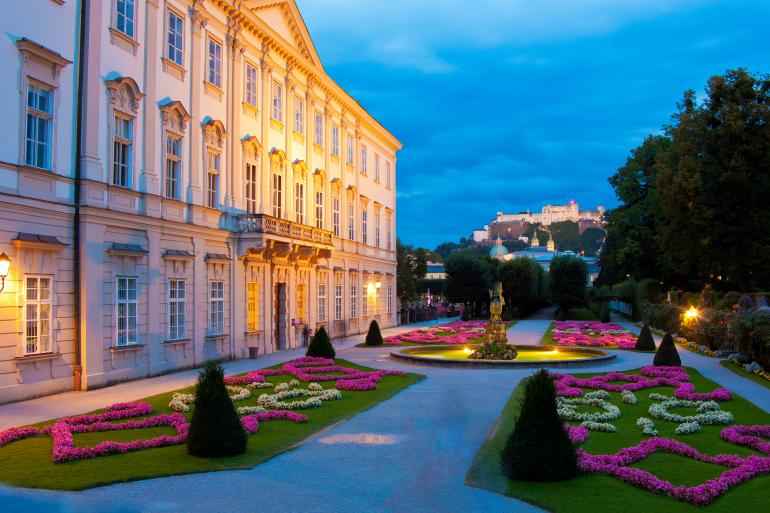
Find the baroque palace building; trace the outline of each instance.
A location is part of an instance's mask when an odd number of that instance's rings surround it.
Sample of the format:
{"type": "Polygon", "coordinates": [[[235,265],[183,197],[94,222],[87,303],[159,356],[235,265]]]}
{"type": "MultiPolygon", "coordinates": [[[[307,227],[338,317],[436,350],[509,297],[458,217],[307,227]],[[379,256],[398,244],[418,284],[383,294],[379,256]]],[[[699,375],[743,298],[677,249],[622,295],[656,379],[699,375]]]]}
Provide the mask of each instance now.
{"type": "Polygon", "coordinates": [[[0,403],[67,390],[92,388],[196,366],[208,359],[236,359],[304,345],[306,333],[324,326],[332,337],[362,333],[374,318],[384,327],[395,325],[395,164],[400,142],[327,76],[294,0],[31,0],[6,6],[0,57],[5,62],[0,110],[6,122],[0,148],[0,250],[10,262],[0,299],[0,403]]]}

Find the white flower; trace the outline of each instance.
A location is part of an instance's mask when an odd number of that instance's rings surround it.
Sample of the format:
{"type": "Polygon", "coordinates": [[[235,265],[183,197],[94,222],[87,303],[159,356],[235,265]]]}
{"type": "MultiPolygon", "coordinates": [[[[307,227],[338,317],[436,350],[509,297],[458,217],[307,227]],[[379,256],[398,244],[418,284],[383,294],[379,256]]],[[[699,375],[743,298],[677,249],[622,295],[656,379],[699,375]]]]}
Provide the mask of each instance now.
{"type": "Polygon", "coordinates": [[[637,398],[633,392],[629,390],[625,390],[621,391],[621,400],[623,403],[632,405],[637,404],[638,401],[637,398]]]}
{"type": "Polygon", "coordinates": [[[248,389],[244,387],[234,386],[226,386],[228,393],[233,394],[230,397],[231,401],[236,402],[244,400],[250,398],[252,394],[248,389]]]}
{"type": "Polygon", "coordinates": [[[620,409],[616,406],[603,399],[599,399],[587,397],[566,398],[562,397],[557,397],[557,412],[563,420],[574,420],[598,422],[604,422],[618,419],[621,415],[620,409]],[[585,405],[594,406],[603,409],[605,413],[589,413],[577,411],[574,407],[576,405],[585,405]]]}
{"type": "Polygon", "coordinates": [[[580,427],[584,427],[590,430],[595,431],[612,432],[616,432],[617,430],[613,424],[601,422],[587,421],[583,421],[580,425],[580,427]]]}
{"type": "Polygon", "coordinates": [[[680,435],[685,434],[689,434],[696,433],[701,431],[701,425],[697,422],[686,422],[682,423],[676,428],[675,433],[680,435]]]}
{"type": "Polygon", "coordinates": [[[585,394],[584,397],[588,399],[609,399],[610,395],[611,394],[607,391],[603,390],[596,390],[585,394]]]}
{"type": "Polygon", "coordinates": [[[172,397],[168,405],[168,407],[174,411],[181,412],[188,412],[190,408],[189,408],[188,404],[192,404],[195,400],[194,395],[175,392],[172,397]]]}
{"type": "Polygon", "coordinates": [[[644,435],[653,436],[658,436],[658,431],[654,429],[654,422],[650,419],[646,417],[642,417],[637,420],[636,425],[638,429],[640,429],[644,435]]]}
{"type": "Polygon", "coordinates": [[[264,382],[253,382],[246,385],[248,389],[262,389],[271,388],[274,386],[272,383],[264,382]]]}

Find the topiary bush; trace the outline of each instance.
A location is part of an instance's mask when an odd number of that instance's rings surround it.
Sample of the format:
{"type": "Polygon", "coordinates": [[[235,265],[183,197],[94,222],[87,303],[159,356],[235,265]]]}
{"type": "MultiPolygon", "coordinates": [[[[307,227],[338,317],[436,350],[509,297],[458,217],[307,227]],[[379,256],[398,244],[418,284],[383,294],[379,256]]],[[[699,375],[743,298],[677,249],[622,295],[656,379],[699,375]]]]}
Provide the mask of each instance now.
{"type": "Polygon", "coordinates": [[[655,351],[656,349],[655,343],[648,323],[644,323],[637,340],[634,349],[640,351],[655,351]]]}
{"type": "Polygon", "coordinates": [[[655,354],[653,364],[655,366],[681,366],[681,360],[672,336],[670,333],[666,333],[663,338],[655,354]]]}
{"type": "Polygon", "coordinates": [[[366,336],[365,343],[368,346],[379,346],[383,345],[383,338],[381,334],[379,326],[376,320],[371,320],[368,331],[366,336]]]}
{"type": "Polygon", "coordinates": [[[567,319],[566,310],[563,308],[558,308],[556,312],[556,320],[559,321],[566,321],[567,319]]]}
{"type": "Polygon", "coordinates": [[[187,450],[189,454],[201,457],[224,457],[242,454],[246,451],[247,437],[237,413],[229,396],[224,381],[224,370],[220,365],[212,361],[207,361],[199,374],[196,387],[194,409],[187,439],[187,450]]]}
{"type": "Polygon", "coordinates": [[[505,475],[516,480],[544,482],[560,481],[572,478],[578,474],[577,455],[557,411],[555,387],[551,377],[546,370],[540,369],[526,384],[519,416],[501,454],[501,466],[505,475]]]}
{"type": "Polygon", "coordinates": [[[325,328],[321,326],[312,338],[307,350],[306,356],[315,357],[320,357],[334,359],[336,355],[336,353],[326,332],[325,328]]]}
{"type": "Polygon", "coordinates": [[[607,323],[611,322],[610,308],[608,302],[603,302],[600,308],[599,316],[602,323],[607,323]]]}

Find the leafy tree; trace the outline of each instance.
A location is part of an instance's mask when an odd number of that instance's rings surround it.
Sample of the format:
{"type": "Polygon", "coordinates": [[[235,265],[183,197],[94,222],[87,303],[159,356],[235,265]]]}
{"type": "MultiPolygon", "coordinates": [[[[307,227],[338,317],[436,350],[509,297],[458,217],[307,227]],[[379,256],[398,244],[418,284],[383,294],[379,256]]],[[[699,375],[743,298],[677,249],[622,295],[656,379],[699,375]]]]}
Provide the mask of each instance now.
{"type": "Polygon", "coordinates": [[[229,397],[224,381],[224,371],[222,367],[213,361],[207,361],[199,374],[196,387],[194,408],[187,439],[187,449],[189,454],[201,457],[225,457],[245,453],[247,437],[233,404],[229,397]]]}
{"type": "Polygon", "coordinates": [[[577,455],[557,411],[556,392],[552,379],[546,370],[541,369],[526,382],[520,414],[501,454],[501,466],[504,474],[512,479],[541,482],[549,482],[566,480],[574,477],[578,474],[577,455]]]}
{"type": "Polygon", "coordinates": [[[566,255],[564,256],[557,256],[552,259],[549,270],[551,293],[551,301],[557,304],[565,314],[570,307],[585,304],[587,297],[587,269],[584,260],[575,256],[566,255]]]}
{"type": "Polygon", "coordinates": [[[488,283],[491,264],[489,259],[467,254],[455,253],[448,258],[445,263],[445,268],[447,275],[447,281],[445,292],[448,301],[454,303],[462,303],[473,306],[476,313],[480,313],[480,306],[488,301],[488,283]]]}
{"type": "Polygon", "coordinates": [[[580,249],[587,255],[595,255],[600,248],[606,236],[605,231],[599,228],[587,228],[580,236],[580,249]]]}
{"type": "MultiPolygon", "coordinates": [[[[580,248],[580,239],[578,223],[571,221],[554,222],[550,226],[556,248],[560,251],[569,251],[578,252],[580,248]]],[[[540,241],[544,245],[547,241],[540,241]]]]}
{"type": "Polygon", "coordinates": [[[404,245],[398,238],[396,243],[397,269],[397,293],[402,305],[415,299],[417,294],[416,287],[418,281],[424,278],[427,271],[428,251],[423,248],[415,248],[409,245],[404,245]]]}
{"type": "Polygon", "coordinates": [[[316,332],[314,336],[313,336],[306,352],[306,356],[313,357],[319,357],[333,359],[335,358],[336,354],[329,337],[324,327],[322,325],[316,332]]]}
{"type": "Polygon", "coordinates": [[[538,270],[540,266],[530,258],[526,257],[518,257],[503,263],[500,267],[500,280],[503,285],[503,291],[506,302],[509,306],[517,308],[521,314],[526,314],[534,310],[536,306],[538,298],[538,270]]]}

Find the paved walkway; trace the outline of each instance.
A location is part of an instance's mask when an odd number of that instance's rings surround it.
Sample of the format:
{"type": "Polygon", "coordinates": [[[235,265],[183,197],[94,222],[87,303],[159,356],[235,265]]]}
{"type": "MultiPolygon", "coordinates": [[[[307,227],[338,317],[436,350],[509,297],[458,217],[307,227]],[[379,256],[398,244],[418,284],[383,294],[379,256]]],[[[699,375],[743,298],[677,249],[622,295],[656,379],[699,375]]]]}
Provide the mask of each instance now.
{"type": "MultiPolygon", "coordinates": [[[[4,511],[89,512],[206,512],[226,510],[230,512],[377,513],[404,513],[434,511],[443,513],[492,512],[536,512],[541,510],[516,500],[464,485],[465,474],[476,452],[492,428],[512,390],[520,380],[532,373],[531,369],[474,369],[413,366],[388,358],[389,348],[356,348],[345,342],[337,355],[361,364],[382,368],[407,370],[425,374],[427,378],[369,410],[313,436],[299,447],[250,470],[219,472],[140,481],[73,493],[25,490],[0,486],[0,503],[4,511]]],[[[620,351],[616,359],[580,369],[589,373],[631,369],[650,363],[652,355],[620,351]]],[[[539,328],[541,337],[547,323],[525,320],[518,323],[511,331],[533,340],[539,328]]],[[[705,373],[717,382],[726,384],[736,376],[708,360],[705,373]]],[[[700,357],[683,351],[684,364],[701,367],[700,357]]],[[[743,379],[738,387],[743,393],[751,382],[743,379]]],[[[266,358],[254,361],[254,366],[269,363],[266,358]]],[[[278,360],[294,355],[288,352],[277,355],[278,360]]]]}

